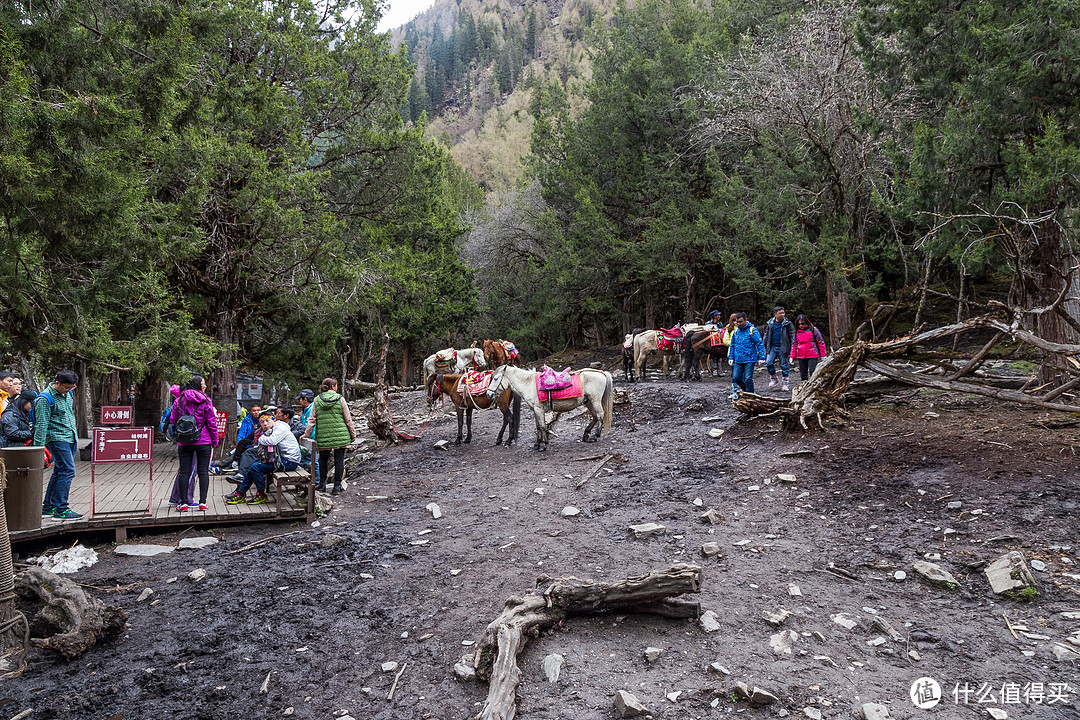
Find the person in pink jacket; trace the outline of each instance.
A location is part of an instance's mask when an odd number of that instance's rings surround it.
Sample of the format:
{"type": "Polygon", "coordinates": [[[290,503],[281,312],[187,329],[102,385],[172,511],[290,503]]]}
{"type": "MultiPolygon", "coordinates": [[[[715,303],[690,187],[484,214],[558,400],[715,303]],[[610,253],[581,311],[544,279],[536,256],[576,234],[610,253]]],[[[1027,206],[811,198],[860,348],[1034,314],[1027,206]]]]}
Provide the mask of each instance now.
{"type": "Polygon", "coordinates": [[[180,480],[178,513],[193,509],[196,505],[187,503],[189,478],[191,478],[193,465],[197,466],[200,493],[199,510],[205,511],[209,484],[209,466],[213,448],[218,440],[216,413],[210,398],[205,394],[206,386],[205,379],[196,374],[185,386],[184,390],[174,404],[169,422],[176,427],[178,456],[180,463],[180,480]],[[195,421],[191,437],[182,437],[184,425],[179,422],[183,416],[190,416],[195,421]]]}
{"type": "Polygon", "coordinates": [[[790,358],[793,363],[798,360],[801,381],[806,381],[813,373],[820,359],[827,355],[827,350],[821,334],[805,315],[799,314],[795,321],[795,334],[790,353],[790,358]]]}

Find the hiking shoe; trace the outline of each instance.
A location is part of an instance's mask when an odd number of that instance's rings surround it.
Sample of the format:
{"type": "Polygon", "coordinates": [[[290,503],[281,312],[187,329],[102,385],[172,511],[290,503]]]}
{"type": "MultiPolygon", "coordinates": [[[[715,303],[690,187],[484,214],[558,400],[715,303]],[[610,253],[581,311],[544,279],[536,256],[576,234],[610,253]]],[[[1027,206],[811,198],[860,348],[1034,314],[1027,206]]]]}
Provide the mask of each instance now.
{"type": "Polygon", "coordinates": [[[788,378],[784,377],[782,381],[782,385],[781,387],[782,391],[789,391],[789,382],[788,378]]]}
{"type": "Polygon", "coordinates": [[[234,474],[225,478],[228,482],[233,484],[238,485],[243,481],[243,475],[239,474],[234,474]]]}
{"type": "Polygon", "coordinates": [[[771,390],[776,388],[779,386],[780,382],[776,375],[771,375],[769,382],[769,389],[771,390]]]}
{"type": "Polygon", "coordinates": [[[42,508],[42,518],[50,518],[54,517],[55,509],[50,507],[48,508],[42,508]]]}
{"type": "Polygon", "coordinates": [[[340,494],[342,490],[341,485],[335,484],[330,494],[335,496],[340,494]]]}
{"type": "Polygon", "coordinates": [[[224,497],[225,498],[226,503],[230,505],[234,505],[242,503],[245,501],[245,496],[235,491],[224,497]]]}
{"type": "Polygon", "coordinates": [[[264,504],[268,502],[268,496],[264,493],[256,493],[253,497],[247,500],[247,504],[250,505],[264,504]]]}
{"type": "Polygon", "coordinates": [[[190,506],[186,503],[180,503],[176,508],[177,512],[185,512],[189,510],[190,506]]]}
{"type": "Polygon", "coordinates": [[[199,511],[204,511],[204,512],[208,510],[207,504],[205,503],[199,503],[198,508],[199,511]]]}
{"type": "Polygon", "coordinates": [[[65,509],[63,510],[54,510],[53,517],[60,520],[75,519],[83,518],[83,515],[69,509],[65,509]]]}

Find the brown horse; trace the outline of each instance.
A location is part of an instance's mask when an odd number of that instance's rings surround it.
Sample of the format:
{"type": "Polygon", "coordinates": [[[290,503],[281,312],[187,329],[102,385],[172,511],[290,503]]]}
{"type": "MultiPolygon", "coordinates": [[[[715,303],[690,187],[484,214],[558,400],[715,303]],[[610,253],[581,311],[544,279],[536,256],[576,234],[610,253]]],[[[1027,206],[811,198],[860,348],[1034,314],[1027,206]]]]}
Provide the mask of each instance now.
{"type": "Polygon", "coordinates": [[[444,394],[450,398],[456,409],[458,425],[458,432],[455,444],[461,445],[462,441],[463,420],[467,425],[467,433],[464,443],[471,443],[471,426],[473,409],[485,410],[495,406],[503,413],[503,423],[497,438],[496,445],[502,444],[504,433],[509,425],[509,434],[505,446],[510,447],[517,438],[520,415],[520,398],[508,388],[494,399],[485,394],[477,395],[463,395],[457,390],[461,375],[449,375],[435,374],[428,377],[426,383],[429,404],[433,404],[444,394]]]}
{"type": "Polygon", "coordinates": [[[493,368],[507,364],[520,367],[520,354],[510,358],[502,340],[495,340],[485,339],[483,342],[483,352],[488,367],[493,368]]]}

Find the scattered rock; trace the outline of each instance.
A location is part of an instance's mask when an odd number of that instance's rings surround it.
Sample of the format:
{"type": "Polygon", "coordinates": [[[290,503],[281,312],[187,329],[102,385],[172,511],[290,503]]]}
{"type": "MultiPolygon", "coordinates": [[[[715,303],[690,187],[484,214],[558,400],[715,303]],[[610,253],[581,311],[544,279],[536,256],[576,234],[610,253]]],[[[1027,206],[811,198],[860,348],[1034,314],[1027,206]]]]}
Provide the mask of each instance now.
{"type": "Polygon", "coordinates": [[[674,691],[666,694],[666,698],[671,702],[676,702],[681,695],[683,691],[674,691]]]}
{"type": "Polygon", "coordinates": [[[1072,649],[1065,645],[1060,643],[1056,643],[1053,647],[1053,654],[1059,661],[1066,662],[1071,662],[1080,660],[1080,651],[1072,649]]]}
{"type": "Polygon", "coordinates": [[[708,431],[708,434],[711,438],[718,439],[722,438],[725,430],[717,428],[713,428],[708,431]]]}
{"type": "Polygon", "coordinates": [[[724,666],[718,662],[714,662],[709,665],[709,671],[717,673],[723,675],[730,675],[730,671],[724,666]]]}
{"type": "Polygon", "coordinates": [[[834,623],[849,630],[853,629],[859,624],[855,620],[845,613],[837,613],[830,616],[834,623]]]}
{"type": "Polygon", "coordinates": [[[811,720],[821,720],[822,714],[820,710],[816,708],[807,706],[803,710],[804,714],[811,720]]]}
{"type": "Polygon", "coordinates": [[[813,659],[832,666],[833,667],[839,667],[836,663],[830,656],[824,655],[814,655],[813,659]]]}
{"type": "Polygon", "coordinates": [[[988,715],[995,720],[1007,720],[1008,714],[1005,710],[998,708],[987,708],[988,715]]]}
{"type": "Polygon", "coordinates": [[[864,720],[892,720],[888,708],[884,705],[873,703],[866,703],[861,706],[861,710],[864,720]]]}
{"type": "Polygon", "coordinates": [[[546,495],[546,489],[537,487],[539,488],[535,488],[533,492],[538,495],[542,497],[542,496],[546,495]]]}
{"type": "Polygon", "coordinates": [[[425,509],[432,513],[433,519],[439,519],[444,515],[437,503],[432,502],[425,506],[425,509]]]}
{"type": "Polygon", "coordinates": [[[768,705],[778,701],[778,697],[769,691],[756,687],[750,687],[744,682],[740,681],[735,684],[735,693],[754,704],[763,705],[768,705]]]}
{"type": "Polygon", "coordinates": [[[907,575],[905,571],[899,570],[893,573],[893,580],[897,582],[902,582],[906,580],[907,575]]]}
{"type": "Polygon", "coordinates": [[[799,636],[795,631],[785,631],[772,635],[770,638],[769,644],[774,653],[778,655],[792,655],[792,644],[798,640],[799,636]]]}
{"type": "Polygon", "coordinates": [[[461,680],[471,680],[475,679],[476,675],[474,668],[470,665],[462,662],[458,662],[454,666],[455,675],[461,680]]]}
{"type": "Polygon", "coordinates": [[[952,501],[947,504],[947,509],[952,510],[958,510],[962,508],[962,501],[952,501]]]}
{"type": "Polygon", "coordinates": [[[560,679],[561,670],[565,663],[565,658],[560,654],[553,653],[546,656],[542,662],[542,670],[550,683],[555,683],[560,679]]]}
{"type": "Polygon", "coordinates": [[[701,551],[704,556],[712,556],[716,555],[720,553],[720,545],[716,542],[709,542],[702,545],[701,551]]]}
{"type": "Polygon", "coordinates": [[[292,706],[290,706],[285,708],[282,714],[285,716],[290,716],[294,714],[295,710],[292,706]]]}
{"type": "Polygon", "coordinates": [[[638,716],[646,714],[650,712],[633,694],[624,690],[619,690],[615,697],[614,703],[621,716],[625,718],[638,716]]]}
{"type": "Polygon", "coordinates": [[[1018,551],[1012,551],[997,559],[986,568],[985,572],[993,592],[999,594],[1015,590],[1022,590],[1035,585],[1035,579],[1025,561],[1023,554],[1018,551]]]}
{"type": "Polygon", "coordinates": [[[167,578],[165,582],[166,584],[170,584],[174,583],[178,581],[178,577],[174,576],[174,577],[167,578]]]}
{"type": "Polygon", "coordinates": [[[775,613],[765,612],[764,616],[765,621],[771,625],[779,627],[783,623],[793,614],[785,609],[782,608],[775,613]]]}
{"type": "Polygon", "coordinates": [[[143,590],[137,598],[137,602],[142,602],[146,600],[154,594],[153,588],[148,587],[143,589],[143,590]]]}
{"type": "Polygon", "coordinates": [[[918,561],[913,564],[913,569],[924,579],[932,584],[945,587],[954,586],[959,584],[955,577],[950,573],[934,563],[926,561],[918,561]]]}
{"type": "Polygon", "coordinates": [[[723,524],[723,517],[715,509],[710,509],[698,517],[703,522],[714,526],[723,524]]]}
{"type": "Polygon", "coordinates": [[[565,506],[561,511],[561,515],[564,517],[572,517],[576,516],[580,514],[580,510],[578,508],[571,506],[565,506]]]}
{"type": "Polygon", "coordinates": [[[886,620],[880,617],[875,617],[872,622],[873,627],[877,628],[883,632],[896,642],[904,642],[904,636],[900,633],[886,620]]]}
{"type": "Polygon", "coordinates": [[[790,483],[794,483],[798,480],[794,474],[790,474],[780,473],[782,474],[777,474],[777,479],[781,482],[790,483]]]}
{"type": "Polygon", "coordinates": [[[202,549],[218,543],[220,539],[210,536],[200,536],[202,537],[185,538],[181,539],[176,548],[182,550],[189,549],[193,550],[202,549]]]}
{"type": "Polygon", "coordinates": [[[131,556],[146,557],[151,557],[174,552],[175,546],[150,545],[140,544],[126,544],[124,545],[118,545],[114,550],[114,554],[131,556]]]}
{"type": "Polygon", "coordinates": [[[433,443],[433,447],[441,450],[448,451],[450,442],[444,439],[441,439],[433,443]]]}
{"type": "Polygon", "coordinates": [[[328,533],[323,535],[319,542],[319,545],[324,548],[330,548],[347,541],[345,537],[332,533],[328,533]]]}
{"type": "Polygon", "coordinates": [[[629,530],[633,532],[636,538],[643,539],[667,529],[664,525],[656,523],[646,523],[644,524],[630,525],[629,530]]]}
{"type": "Polygon", "coordinates": [[[396,671],[398,668],[398,663],[395,661],[389,661],[381,663],[381,668],[382,672],[387,673],[396,671]]]}
{"type": "Polygon", "coordinates": [[[1041,572],[1044,572],[1046,569],[1046,563],[1042,561],[1037,559],[1033,559],[1030,563],[1030,567],[1034,570],[1041,572]]]}
{"type": "Polygon", "coordinates": [[[192,571],[188,574],[188,578],[194,582],[198,583],[205,579],[206,575],[206,571],[200,568],[192,571]]]}
{"type": "Polygon", "coordinates": [[[717,615],[713,610],[708,610],[703,613],[699,619],[699,623],[705,632],[711,633],[720,629],[720,625],[717,619],[717,615]]]}
{"type": "Polygon", "coordinates": [[[657,660],[661,656],[663,652],[662,648],[655,647],[649,646],[644,651],[644,657],[646,661],[651,662],[657,660]]]}
{"type": "Polygon", "coordinates": [[[887,642],[886,638],[879,636],[865,642],[872,647],[879,647],[886,644],[887,642]]]}
{"type": "Polygon", "coordinates": [[[751,485],[746,489],[750,492],[756,492],[761,490],[759,489],[761,489],[759,485],[751,485]]]}
{"type": "Polygon", "coordinates": [[[703,506],[703,502],[701,498],[695,498],[692,502],[693,506],[699,507],[703,506]]]}
{"type": "Polygon", "coordinates": [[[917,661],[921,660],[921,655],[915,650],[913,649],[908,651],[908,657],[913,661],[917,661]]]}
{"type": "Polygon", "coordinates": [[[797,597],[802,595],[800,587],[796,583],[792,583],[788,585],[788,592],[789,596],[797,597]]]}

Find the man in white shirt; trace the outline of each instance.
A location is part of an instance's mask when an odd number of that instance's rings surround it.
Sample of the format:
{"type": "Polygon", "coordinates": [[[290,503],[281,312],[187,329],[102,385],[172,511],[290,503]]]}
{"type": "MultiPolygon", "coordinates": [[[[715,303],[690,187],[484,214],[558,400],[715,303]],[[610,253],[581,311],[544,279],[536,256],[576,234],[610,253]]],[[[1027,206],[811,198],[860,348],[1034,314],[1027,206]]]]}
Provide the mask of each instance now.
{"type": "Polygon", "coordinates": [[[266,476],[276,470],[290,471],[298,468],[301,457],[300,448],[296,438],[291,431],[288,423],[275,420],[271,414],[264,414],[259,419],[262,434],[257,441],[258,447],[265,452],[265,459],[252,464],[237,490],[226,497],[227,504],[260,504],[268,502],[266,491],[266,476]],[[253,483],[256,488],[256,494],[250,498],[246,498],[247,491],[253,483]]]}

